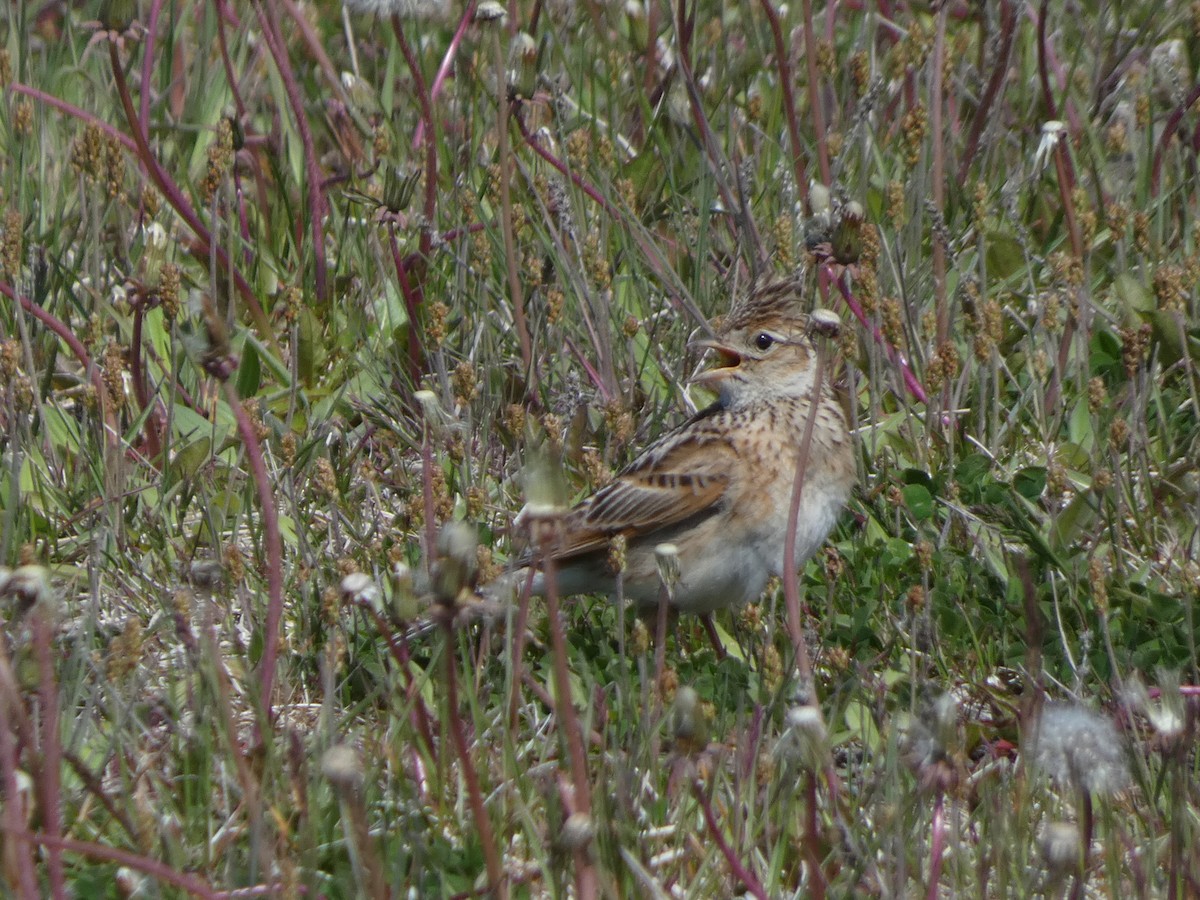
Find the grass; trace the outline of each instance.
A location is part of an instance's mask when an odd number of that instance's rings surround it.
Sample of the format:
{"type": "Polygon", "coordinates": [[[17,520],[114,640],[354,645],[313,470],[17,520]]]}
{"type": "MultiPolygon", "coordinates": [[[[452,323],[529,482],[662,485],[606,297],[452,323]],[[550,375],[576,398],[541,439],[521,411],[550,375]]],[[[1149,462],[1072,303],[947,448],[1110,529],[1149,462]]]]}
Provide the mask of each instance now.
{"type": "Polygon", "coordinates": [[[1200,7],[1186,4],[927,4],[460,5],[188,2],[8,4],[0,15],[0,374],[0,879],[13,896],[943,896],[1182,897],[1199,895],[1196,604],[1200,591],[1200,247],[1195,194],[1200,7]],[[754,273],[805,271],[814,304],[842,316],[841,373],[859,433],[860,488],[826,550],[800,573],[808,672],[784,622],[782,589],[720,617],[725,659],[686,618],[668,636],[660,680],[647,625],[601,598],[537,600],[489,621],[463,614],[471,585],[498,574],[521,550],[511,525],[526,493],[556,503],[582,496],[704,398],[685,386],[700,362],[686,342],[754,273]]]}

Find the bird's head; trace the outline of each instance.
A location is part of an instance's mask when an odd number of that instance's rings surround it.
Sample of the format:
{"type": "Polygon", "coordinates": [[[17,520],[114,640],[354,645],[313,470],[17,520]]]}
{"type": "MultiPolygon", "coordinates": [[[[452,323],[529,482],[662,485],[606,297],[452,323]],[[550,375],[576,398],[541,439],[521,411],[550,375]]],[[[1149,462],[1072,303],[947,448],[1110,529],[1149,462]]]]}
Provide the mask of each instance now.
{"type": "Polygon", "coordinates": [[[735,305],[716,330],[715,339],[695,342],[716,354],[716,364],[692,380],[718,392],[724,404],[730,406],[768,396],[803,396],[812,390],[815,371],[816,349],[812,336],[819,325],[822,334],[836,328],[836,319],[806,315],[801,310],[801,285],[796,279],[774,279],[753,286],[735,305]]]}

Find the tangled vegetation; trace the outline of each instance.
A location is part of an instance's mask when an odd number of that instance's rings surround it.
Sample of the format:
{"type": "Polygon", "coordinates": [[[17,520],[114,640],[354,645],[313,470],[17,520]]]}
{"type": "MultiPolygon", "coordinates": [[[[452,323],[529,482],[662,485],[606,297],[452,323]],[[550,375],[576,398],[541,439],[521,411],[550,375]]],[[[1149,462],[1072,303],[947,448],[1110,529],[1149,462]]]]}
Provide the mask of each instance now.
{"type": "Polygon", "coordinates": [[[892,2],[591,3],[406,0],[89,0],[4,4],[0,17],[0,877],[12,896],[928,896],[1200,896],[1196,604],[1200,591],[1200,201],[1198,192],[1200,3],[892,2]],[[514,518],[529,493],[550,507],[582,497],[707,397],[686,383],[703,363],[688,341],[758,273],[800,272],[817,306],[842,318],[838,373],[858,435],[859,488],[827,548],[800,573],[803,642],[791,639],[779,585],[756,605],[717,616],[720,655],[694,619],[680,619],[658,652],[643,622],[601,597],[491,607],[473,592],[525,551],[514,518]]]}

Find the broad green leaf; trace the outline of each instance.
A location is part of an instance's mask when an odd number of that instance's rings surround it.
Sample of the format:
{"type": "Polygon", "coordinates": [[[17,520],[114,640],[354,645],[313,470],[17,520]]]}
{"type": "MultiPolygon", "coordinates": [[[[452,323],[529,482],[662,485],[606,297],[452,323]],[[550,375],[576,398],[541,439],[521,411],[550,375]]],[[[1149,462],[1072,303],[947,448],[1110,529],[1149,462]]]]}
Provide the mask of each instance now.
{"type": "Polygon", "coordinates": [[[901,491],[905,504],[915,520],[921,521],[931,517],[933,510],[933,498],[929,490],[922,485],[906,485],[901,491]]]}
{"type": "Polygon", "coordinates": [[[1047,473],[1046,467],[1028,467],[1019,471],[1013,479],[1013,486],[1017,493],[1026,499],[1032,501],[1040,497],[1046,487],[1047,473]]]}

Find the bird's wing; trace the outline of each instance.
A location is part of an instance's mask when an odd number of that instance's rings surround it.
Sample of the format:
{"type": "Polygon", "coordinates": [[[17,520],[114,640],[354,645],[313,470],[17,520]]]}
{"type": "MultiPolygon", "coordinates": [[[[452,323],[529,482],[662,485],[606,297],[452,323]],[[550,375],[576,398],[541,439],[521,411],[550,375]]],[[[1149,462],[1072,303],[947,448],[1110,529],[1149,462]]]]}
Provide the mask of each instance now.
{"type": "Polygon", "coordinates": [[[651,446],[611,482],[575,507],[567,518],[558,555],[562,559],[605,548],[612,537],[622,535],[630,539],[676,524],[713,508],[723,497],[729,485],[730,472],[736,463],[736,452],[729,438],[729,430],[713,420],[720,417],[705,411],[651,446]]]}

